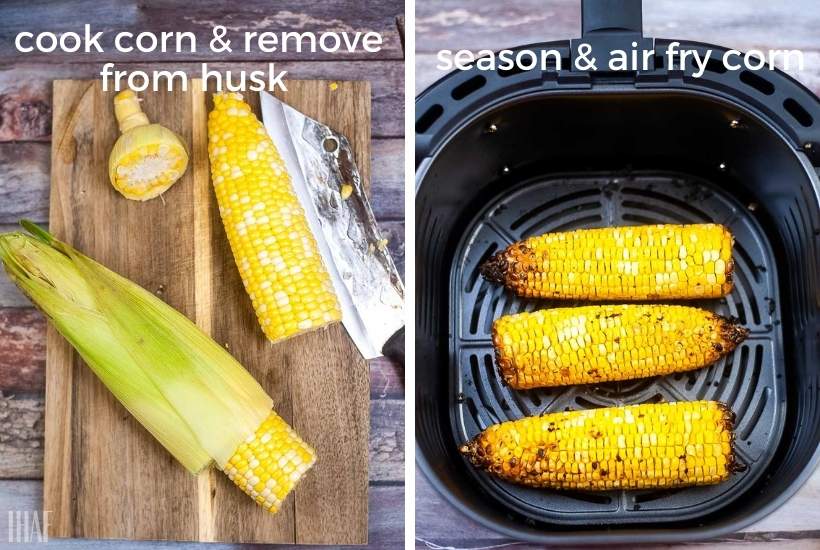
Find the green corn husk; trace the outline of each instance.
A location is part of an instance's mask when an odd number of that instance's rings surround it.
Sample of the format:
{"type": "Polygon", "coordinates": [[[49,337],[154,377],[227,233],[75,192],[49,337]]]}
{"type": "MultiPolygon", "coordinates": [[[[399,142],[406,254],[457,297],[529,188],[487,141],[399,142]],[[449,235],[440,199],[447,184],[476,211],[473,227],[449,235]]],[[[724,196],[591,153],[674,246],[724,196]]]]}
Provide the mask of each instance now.
{"type": "Polygon", "coordinates": [[[57,329],[77,350],[86,363],[117,398],[162,445],[190,472],[197,473],[215,461],[219,467],[224,467],[239,444],[253,434],[272,409],[272,400],[255,380],[226,350],[197,328],[191,321],[146,290],[100,265],[30,222],[21,222],[30,235],[19,232],[0,235],[0,258],[11,278],[46,315],[57,329]]]}

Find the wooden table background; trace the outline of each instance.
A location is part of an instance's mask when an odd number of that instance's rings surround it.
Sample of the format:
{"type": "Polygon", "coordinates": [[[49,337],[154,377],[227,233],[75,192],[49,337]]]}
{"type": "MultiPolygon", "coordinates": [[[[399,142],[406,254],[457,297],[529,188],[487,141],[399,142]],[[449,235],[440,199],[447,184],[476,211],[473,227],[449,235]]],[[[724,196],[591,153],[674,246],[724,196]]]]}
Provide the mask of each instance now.
{"type": "MultiPolygon", "coordinates": [[[[344,1],[303,0],[298,2],[247,0],[235,5],[217,0],[189,2],[122,0],[109,1],[85,0],[49,2],[5,0],[0,5],[0,232],[13,230],[18,220],[24,217],[46,225],[48,218],[52,96],[52,80],[60,78],[95,78],[103,63],[110,61],[123,69],[182,69],[197,77],[202,60],[217,70],[264,69],[271,60],[292,79],[370,80],[372,88],[372,202],[379,222],[401,271],[404,267],[404,206],[403,197],[404,143],[404,63],[399,18],[405,10],[402,0],[344,1]],[[237,34],[245,30],[270,31],[375,30],[386,40],[380,53],[347,55],[307,54],[291,56],[235,53],[219,61],[207,50],[212,24],[223,24],[237,34]],[[85,22],[113,37],[116,30],[189,31],[196,33],[199,46],[197,54],[122,54],[108,48],[105,54],[35,54],[23,56],[14,50],[13,39],[18,31],[82,31],[85,22]]],[[[42,486],[45,341],[45,320],[4,276],[0,274],[0,548],[9,540],[7,519],[9,510],[41,510],[42,486]]],[[[371,548],[394,548],[402,545],[404,504],[404,370],[384,359],[371,361],[370,508],[369,535],[371,548]]],[[[49,544],[61,548],[90,548],[187,549],[207,546],[189,543],[145,543],[50,539],[49,544]]],[[[234,546],[208,544],[207,549],[222,549],[234,546]]]]}
{"type": "MultiPolygon", "coordinates": [[[[816,93],[820,95],[820,3],[816,0],[788,0],[780,3],[763,0],[644,0],[643,7],[645,36],[688,39],[730,47],[745,51],[752,49],[801,49],[804,53],[804,70],[789,72],[816,93]]],[[[444,75],[436,69],[436,52],[442,49],[497,50],[513,46],[580,36],[580,0],[512,0],[496,2],[477,2],[469,0],[416,0],[416,94],[444,75]]],[[[795,497],[769,517],[740,533],[705,544],[682,545],[688,547],[725,549],[740,546],[744,548],[820,549],[820,469],[795,497]]],[[[451,547],[465,548],[506,546],[509,540],[469,520],[449,506],[428,483],[422,473],[417,470],[415,487],[416,503],[416,540],[419,548],[451,547]]],[[[514,548],[531,548],[519,543],[514,548]]]]}

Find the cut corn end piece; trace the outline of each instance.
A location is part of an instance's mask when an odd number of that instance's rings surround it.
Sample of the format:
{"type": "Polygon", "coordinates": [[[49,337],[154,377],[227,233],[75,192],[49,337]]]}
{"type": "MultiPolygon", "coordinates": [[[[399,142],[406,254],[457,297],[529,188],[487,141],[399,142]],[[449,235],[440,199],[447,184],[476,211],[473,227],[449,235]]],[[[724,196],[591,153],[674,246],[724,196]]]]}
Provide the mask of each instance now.
{"type": "Polygon", "coordinates": [[[237,486],[263,508],[272,513],[276,513],[285,499],[315,462],[316,458],[314,450],[306,444],[284,420],[272,411],[255,433],[239,446],[234,454],[222,469],[237,486]]]}
{"type": "Polygon", "coordinates": [[[189,156],[185,144],[177,134],[159,124],[151,124],[140,106],[140,100],[132,90],[127,89],[114,96],[114,112],[122,135],[118,138],[109,156],[108,173],[113,187],[129,200],[145,201],[157,197],[171,187],[186,172],[189,156]]]}
{"type": "Polygon", "coordinates": [[[270,341],[276,342],[341,320],[341,309],[330,278],[305,214],[295,193],[285,164],[263,126],[239,94],[226,93],[214,95],[214,108],[209,115],[208,130],[212,180],[222,220],[244,285],[250,297],[262,330],[270,341]]]}

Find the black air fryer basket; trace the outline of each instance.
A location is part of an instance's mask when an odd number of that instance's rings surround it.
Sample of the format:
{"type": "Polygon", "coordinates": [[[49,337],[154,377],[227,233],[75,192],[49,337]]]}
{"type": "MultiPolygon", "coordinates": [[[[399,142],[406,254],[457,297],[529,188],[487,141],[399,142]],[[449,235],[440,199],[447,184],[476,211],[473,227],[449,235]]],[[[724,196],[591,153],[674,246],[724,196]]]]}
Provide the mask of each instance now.
{"type": "MultiPolygon", "coordinates": [[[[820,295],[818,287],[820,248],[820,101],[797,82],[779,71],[726,71],[720,59],[725,48],[683,41],[681,49],[713,50],[717,59],[700,79],[662,66],[668,40],[656,39],[654,69],[645,72],[591,73],[569,70],[574,40],[527,46],[528,50],[559,49],[563,55],[562,71],[458,71],[440,80],[417,98],[416,143],[417,184],[416,411],[417,461],[432,484],[456,507],[475,520],[512,537],[547,543],[660,542],[714,537],[741,529],[767,515],[794,494],[820,461],[820,295]],[[545,232],[607,226],[715,221],[727,225],[735,236],[735,289],[728,298],[693,303],[738,318],[752,333],[731,355],[710,367],[690,373],[626,382],[515,392],[501,383],[495,371],[490,335],[491,321],[502,314],[556,305],[548,301],[524,300],[479,276],[478,265],[513,241],[545,232]],[[735,453],[748,468],[717,486],[655,491],[565,492],[529,489],[504,483],[472,468],[456,449],[491,423],[547,412],[626,404],[715,398],[728,404],[737,414],[735,453]]],[[[583,41],[606,46],[642,41],[640,0],[583,1],[583,41]]]]}

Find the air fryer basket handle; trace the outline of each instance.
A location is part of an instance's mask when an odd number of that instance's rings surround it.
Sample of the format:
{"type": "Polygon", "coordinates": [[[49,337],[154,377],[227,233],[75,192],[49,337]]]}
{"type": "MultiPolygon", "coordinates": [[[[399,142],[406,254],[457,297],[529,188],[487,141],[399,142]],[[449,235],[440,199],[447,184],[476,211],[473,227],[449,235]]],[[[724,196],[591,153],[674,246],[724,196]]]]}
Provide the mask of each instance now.
{"type": "Polygon", "coordinates": [[[590,34],[615,32],[622,33],[635,33],[642,36],[642,0],[582,0],[582,35],[586,36],[590,34]]]}

